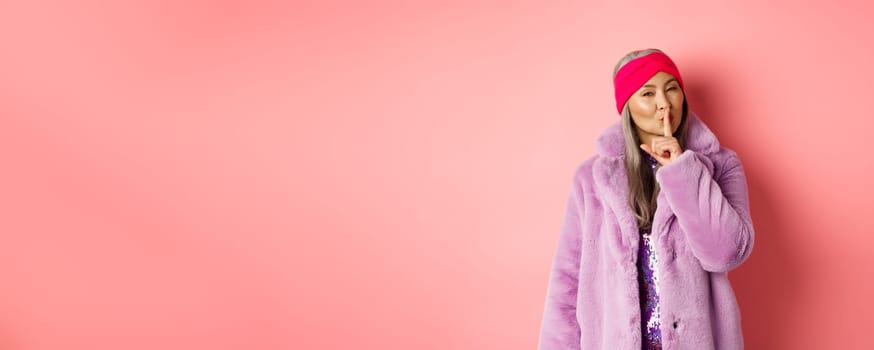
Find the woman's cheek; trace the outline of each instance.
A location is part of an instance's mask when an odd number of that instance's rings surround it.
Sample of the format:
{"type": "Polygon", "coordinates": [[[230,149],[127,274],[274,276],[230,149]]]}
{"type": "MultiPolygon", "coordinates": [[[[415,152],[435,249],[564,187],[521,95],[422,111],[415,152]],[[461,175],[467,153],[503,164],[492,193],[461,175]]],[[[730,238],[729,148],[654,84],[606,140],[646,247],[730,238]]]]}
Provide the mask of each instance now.
{"type": "Polygon", "coordinates": [[[682,93],[677,93],[676,95],[675,93],[674,100],[673,99],[672,103],[679,106],[680,105],[682,105],[684,98],[684,94],[682,93]]]}

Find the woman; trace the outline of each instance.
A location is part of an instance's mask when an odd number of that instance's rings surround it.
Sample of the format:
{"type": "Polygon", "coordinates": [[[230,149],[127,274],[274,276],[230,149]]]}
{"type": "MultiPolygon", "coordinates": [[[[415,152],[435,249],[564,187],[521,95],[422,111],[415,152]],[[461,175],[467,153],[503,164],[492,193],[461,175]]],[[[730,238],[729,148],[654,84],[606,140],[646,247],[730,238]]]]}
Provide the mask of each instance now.
{"type": "Polygon", "coordinates": [[[740,160],[735,152],[720,145],[716,137],[696,115],[688,111],[682,79],[673,61],[658,49],[631,52],[620,60],[614,71],[616,106],[621,118],[597,138],[597,154],[577,167],[551,271],[538,348],[545,350],[572,349],[743,349],[739,309],[726,273],[747,259],[753,246],[754,232],[749,212],[746,178],[740,160]]]}

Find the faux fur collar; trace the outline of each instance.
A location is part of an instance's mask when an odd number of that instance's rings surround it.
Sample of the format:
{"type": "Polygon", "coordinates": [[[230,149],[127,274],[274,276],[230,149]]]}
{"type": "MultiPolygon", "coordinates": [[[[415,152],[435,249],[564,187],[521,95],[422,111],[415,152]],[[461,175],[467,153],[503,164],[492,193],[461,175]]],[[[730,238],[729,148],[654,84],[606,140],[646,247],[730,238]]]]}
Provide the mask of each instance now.
{"type": "MultiPolygon", "coordinates": [[[[624,162],[624,138],[620,120],[609,127],[596,139],[598,154],[593,165],[593,178],[595,185],[595,190],[601,197],[613,213],[622,233],[611,245],[615,254],[622,256],[630,256],[630,261],[636,261],[639,236],[637,221],[628,203],[628,196],[629,192],[624,162]]],[[[687,143],[684,148],[706,156],[717,152],[720,146],[716,137],[704,123],[694,114],[690,112],[688,118],[687,143]]],[[[653,221],[653,232],[660,232],[673,214],[662,192],[657,199],[658,208],[653,221]]],[[[627,273],[633,274],[635,265],[631,264],[625,267],[627,273]]],[[[657,240],[662,241],[668,237],[657,237],[657,240]]]]}
{"type": "MultiPolygon", "coordinates": [[[[718,140],[708,127],[698,118],[698,116],[690,111],[688,115],[688,124],[686,148],[699,153],[710,154],[717,152],[720,147],[718,140]]],[[[610,157],[624,157],[624,139],[621,119],[610,126],[597,138],[596,143],[598,153],[603,156],[610,157]]]]}

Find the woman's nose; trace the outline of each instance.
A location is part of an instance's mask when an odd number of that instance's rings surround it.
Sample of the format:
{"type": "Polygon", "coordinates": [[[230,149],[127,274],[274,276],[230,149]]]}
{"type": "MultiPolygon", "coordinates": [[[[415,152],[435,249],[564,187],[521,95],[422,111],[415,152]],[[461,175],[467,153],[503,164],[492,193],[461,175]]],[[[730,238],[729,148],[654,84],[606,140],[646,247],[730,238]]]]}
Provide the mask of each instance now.
{"type": "Polygon", "coordinates": [[[666,97],[662,94],[659,95],[656,102],[659,111],[665,110],[670,108],[670,104],[666,97]]]}

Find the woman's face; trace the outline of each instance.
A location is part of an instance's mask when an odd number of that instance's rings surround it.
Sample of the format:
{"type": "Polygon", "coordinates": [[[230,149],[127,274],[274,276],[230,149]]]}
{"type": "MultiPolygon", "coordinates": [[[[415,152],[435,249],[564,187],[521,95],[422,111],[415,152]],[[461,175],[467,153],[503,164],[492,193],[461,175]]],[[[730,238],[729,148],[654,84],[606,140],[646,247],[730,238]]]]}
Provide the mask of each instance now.
{"type": "Polygon", "coordinates": [[[677,80],[670,74],[663,72],[658,72],[630,97],[628,103],[632,118],[637,128],[638,135],[643,143],[648,143],[652,136],[664,136],[664,117],[666,111],[670,111],[671,133],[675,132],[681,122],[684,94],[677,80]]]}

